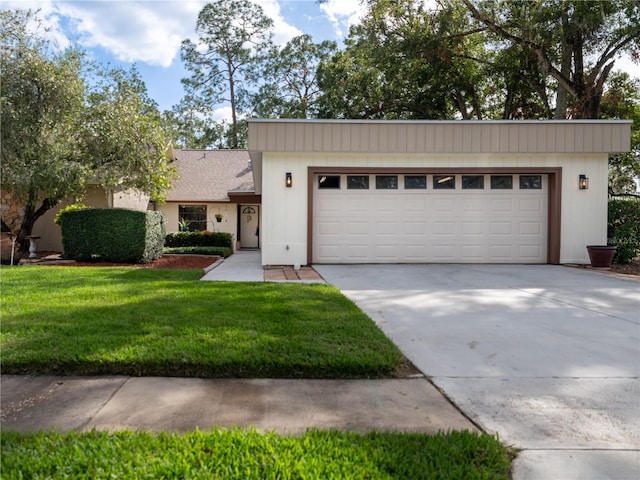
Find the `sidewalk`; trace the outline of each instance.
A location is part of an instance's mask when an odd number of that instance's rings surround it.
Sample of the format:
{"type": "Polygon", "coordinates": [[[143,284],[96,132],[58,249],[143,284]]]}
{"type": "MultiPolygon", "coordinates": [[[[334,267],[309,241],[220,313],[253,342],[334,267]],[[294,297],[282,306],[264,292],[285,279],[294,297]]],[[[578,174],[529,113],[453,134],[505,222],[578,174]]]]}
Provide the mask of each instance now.
{"type": "Polygon", "coordinates": [[[0,424],[2,429],[27,432],[41,430],[67,431],[114,430],[176,431],[207,430],[213,427],[253,427],[262,431],[275,431],[282,434],[300,434],[312,427],[322,429],[341,429],[360,432],[383,430],[430,433],[442,430],[476,430],[475,426],[444,398],[426,378],[378,380],[295,380],[273,379],[214,379],[147,377],[70,377],[5,375],[0,378],[1,396],[0,424]]]}

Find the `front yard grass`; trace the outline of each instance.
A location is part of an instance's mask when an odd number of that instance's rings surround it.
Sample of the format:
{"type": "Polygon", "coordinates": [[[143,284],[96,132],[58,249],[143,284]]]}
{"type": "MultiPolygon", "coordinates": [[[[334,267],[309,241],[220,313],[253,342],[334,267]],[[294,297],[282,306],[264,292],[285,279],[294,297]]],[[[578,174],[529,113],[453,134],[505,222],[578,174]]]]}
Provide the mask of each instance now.
{"type": "Polygon", "coordinates": [[[202,271],[145,269],[121,267],[100,267],[22,266],[2,268],[0,272],[2,329],[0,334],[1,366],[3,374],[101,375],[281,378],[364,378],[391,376],[404,360],[403,356],[370,319],[334,287],[325,285],[206,282],[197,281],[202,271]]]}
{"type": "Polygon", "coordinates": [[[472,480],[477,479],[508,480],[511,454],[495,437],[471,432],[453,432],[430,435],[421,434],[381,433],[360,434],[343,432],[310,430],[300,437],[281,436],[274,433],[261,434],[253,430],[232,429],[203,432],[197,431],[184,434],[129,432],[108,433],[98,432],[60,434],[54,433],[21,434],[2,432],[2,473],[7,478],[45,478],[104,479],[119,478],[154,479],[158,478],[203,479],[327,479],[449,479],[472,480]]]}

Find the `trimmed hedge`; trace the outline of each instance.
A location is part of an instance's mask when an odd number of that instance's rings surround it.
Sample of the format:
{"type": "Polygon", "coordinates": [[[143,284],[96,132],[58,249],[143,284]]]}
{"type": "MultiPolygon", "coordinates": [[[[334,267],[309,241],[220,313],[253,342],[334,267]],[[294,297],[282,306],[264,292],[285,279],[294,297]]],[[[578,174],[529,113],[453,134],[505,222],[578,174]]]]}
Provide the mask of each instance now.
{"type": "Polygon", "coordinates": [[[613,199],[609,200],[608,209],[608,244],[617,246],[617,250],[614,259],[614,263],[628,263],[632,261],[640,255],[640,199],[634,198],[628,198],[624,199],[613,199]]]}
{"type": "Polygon", "coordinates": [[[230,233],[218,232],[195,231],[193,232],[171,232],[166,235],[165,240],[165,247],[223,247],[231,249],[233,252],[233,237],[230,233]]]}
{"type": "Polygon", "coordinates": [[[164,247],[164,253],[169,254],[193,254],[214,255],[221,256],[225,258],[229,257],[232,253],[232,250],[226,247],[164,247]]]}
{"type": "Polygon", "coordinates": [[[162,256],[165,232],[165,221],[163,212],[151,211],[140,211],[117,208],[90,208],[86,209],[65,211],[58,217],[61,228],[64,257],[80,261],[104,261],[124,263],[147,263],[162,256]]]}

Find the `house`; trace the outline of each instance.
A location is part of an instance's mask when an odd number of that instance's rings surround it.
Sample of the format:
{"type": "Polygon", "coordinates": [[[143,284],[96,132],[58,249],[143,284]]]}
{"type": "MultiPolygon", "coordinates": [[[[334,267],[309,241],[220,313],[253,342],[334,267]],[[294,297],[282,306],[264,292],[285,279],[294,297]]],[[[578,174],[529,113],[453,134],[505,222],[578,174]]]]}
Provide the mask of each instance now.
{"type": "MultiPolygon", "coordinates": [[[[190,231],[201,230],[228,232],[232,234],[238,248],[260,248],[260,196],[255,194],[250,158],[247,150],[172,150],[170,154],[180,177],[173,181],[171,190],[167,193],[165,205],[155,205],[148,196],[134,191],[118,191],[110,194],[97,185],[89,185],[82,203],[92,207],[104,207],[129,208],[139,210],[156,209],[165,213],[168,232],[180,230],[180,219],[189,222],[190,231]]],[[[39,251],[62,251],[61,228],[52,222],[58,211],[74,201],[69,200],[49,211],[34,224],[32,235],[39,236],[37,247],[39,251]]],[[[9,193],[2,196],[2,218],[17,231],[22,216],[21,205],[11,200],[9,193]]]]}
{"type": "Polygon", "coordinates": [[[600,120],[568,121],[381,121],[347,120],[274,120],[248,119],[248,141],[255,182],[255,194],[262,197],[260,241],[262,264],[375,263],[589,263],[585,245],[607,243],[607,210],[608,154],[629,151],[631,122],[600,120]]]}
{"type": "Polygon", "coordinates": [[[181,220],[189,224],[189,230],[204,230],[231,233],[236,241],[236,248],[260,248],[260,196],[255,193],[253,172],[248,150],[174,150],[173,155],[179,178],[172,183],[172,188],[167,194],[166,203],[158,206],[157,210],[164,212],[167,220],[167,231],[179,231],[181,220]]]}
{"type": "MultiPolygon", "coordinates": [[[[149,196],[132,190],[119,190],[112,192],[108,192],[98,185],[88,185],[84,197],[81,202],[89,206],[103,208],[111,207],[116,208],[129,208],[139,210],[146,210],[149,204],[149,196]]],[[[39,237],[37,244],[37,250],[41,252],[59,252],[63,251],[62,244],[61,231],[59,226],[54,224],[54,219],[57,213],[63,208],[75,202],[72,198],[61,203],[41,216],[35,223],[31,235],[39,237]]],[[[0,207],[2,219],[14,233],[19,230],[24,212],[24,206],[21,202],[15,201],[9,191],[2,191],[0,207]]]]}

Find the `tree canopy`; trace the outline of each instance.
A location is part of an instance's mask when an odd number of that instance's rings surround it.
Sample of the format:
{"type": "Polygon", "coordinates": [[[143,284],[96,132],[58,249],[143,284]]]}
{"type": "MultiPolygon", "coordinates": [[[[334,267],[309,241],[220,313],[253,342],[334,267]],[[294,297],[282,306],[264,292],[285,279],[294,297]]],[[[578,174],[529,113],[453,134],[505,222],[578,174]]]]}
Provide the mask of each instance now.
{"type": "Polygon", "coordinates": [[[21,10],[1,10],[0,38],[2,42],[0,82],[2,187],[10,191],[14,198],[23,202],[25,211],[18,237],[20,244],[30,234],[36,220],[66,198],[80,197],[88,183],[98,184],[109,190],[134,188],[160,201],[168,187],[173,170],[168,161],[166,139],[155,103],[147,96],[144,84],[135,70],[108,69],[91,65],[80,51],[72,48],[59,53],[42,37],[42,30],[32,30],[28,24],[36,18],[33,12],[21,10]]]}

